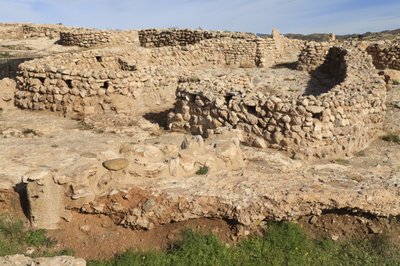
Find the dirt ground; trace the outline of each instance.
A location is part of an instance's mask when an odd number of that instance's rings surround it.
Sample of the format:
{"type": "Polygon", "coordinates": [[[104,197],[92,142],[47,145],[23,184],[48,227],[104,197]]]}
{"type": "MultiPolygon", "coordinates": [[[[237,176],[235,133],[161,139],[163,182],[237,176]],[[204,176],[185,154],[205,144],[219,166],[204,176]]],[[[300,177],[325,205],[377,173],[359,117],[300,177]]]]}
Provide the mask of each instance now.
{"type": "MultiPolygon", "coordinates": [[[[75,256],[89,260],[97,260],[108,259],[127,250],[138,250],[142,251],[153,250],[166,250],[174,243],[179,240],[183,231],[188,229],[203,233],[215,235],[228,245],[235,245],[245,238],[262,235],[267,228],[267,221],[262,225],[252,228],[245,228],[230,220],[204,218],[194,219],[162,225],[150,230],[133,230],[116,224],[112,218],[104,215],[90,215],[74,212],[70,222],[64,221],[60,224],[60,228],[56,230],[49,230],[46,235],[57,243],[51,249],[52,251],[71,250],[75,251],[75,256]]],[[[338,213],[328,213],[318,216],[304,216],[292,222],[298,223],[308,235],[316,239],[327,238],[337,241],[342,241],[368,238],[380,234],[388,236],[395,242],[400,241],[400,222],[395,218],[380,218],[367,215],[354,215],[343,211],[338,213]]],[[[29,224],[21,208],[19,194],[14,191],[1,191],[0,206],[0,214],[6,214],[21,220],[29,227],[29,224]]]]}

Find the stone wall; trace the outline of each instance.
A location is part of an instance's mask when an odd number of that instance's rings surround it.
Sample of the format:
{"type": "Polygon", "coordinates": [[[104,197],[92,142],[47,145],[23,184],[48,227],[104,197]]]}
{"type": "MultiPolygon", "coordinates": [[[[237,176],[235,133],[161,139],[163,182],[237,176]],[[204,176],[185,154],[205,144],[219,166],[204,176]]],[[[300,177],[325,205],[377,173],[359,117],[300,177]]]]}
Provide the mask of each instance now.
{"type": "Polygon", "coordinates": [[[43,24],[34,24],[12,23],[0,23],[0,39],[15,39],[32,38],[36,38],[45,37],[53,39],[55,38],[59,38],[59,33],[62,31],[77,29],[71,27],[67,27],[63,25],[43,24]]]}
{"type": "MultiPolygon", "coordinates": [[[[66,54],[32,61],[20,65],[21,74],[17,79],[17,91],[15,97],[15,104],[21,108],[37,110],[51,110],[57,112],[61,112],[70,117],[78,117],[83,115],[110,111],[123,112],[131,108],[131,102],[136,95],[145,95],[149,97],[153,96],[151,84],[155,84],[158,78],[149,74],[156,72],[157,68],[148,68],[144,67],[136,71],[125,66],[131,64],[129,58],[135,55],[122,53],[118,55],[111,52],[86,52],[76,54],[66,54]],[[141,91],[148,89],[147,95],[141,91]]],[[[168,75],[164,75],[165,80],[162,87],[167,87],[171,85],[168,75]]]]}
{"type": "Polygon", "coordinates": [[[254,67],[259,59],[263,58],[263,64],[274,65],[276,58],[276,48],[266,49],[260,52],[257,48],[259,44],[271,40],[257,39],[222,38],[205,40],[193,45],[185,46],[172,46],[149,49],[138,48],[130,52],[107,51],[105,50],[57,55],[20,64],[20,75],[17,79],[17,91],[15,97],[15,104],[21,108],[37,110],[49,110],[61,112],[68,116],[75,117],[97,112],[111,111],[122,112],[131,110],[133,101],[144,108],[138,108],[144,111],[149,106],[154,104],[154,98],[161,102],[174,103],[174,92],[178,84],[178,79],[180,75],[191,72],[191,69],[202,66],[206,67],[219,66],[226,67],[227,65],[243,67],[254,67]],[[147,100],[148,99],[147,107],[143,106],[147,100]],[[271,51],[270,55],[266,54],[271,51]]]}
{"type": "Polygon", "coordinates": [[[334,45],[334,43],[326,42],[315,42],[313,41],[308,43],[299,55],[298,63],[297,68],[298,70],[302,70],[311,71],[315,69],[323,63],[327,54],[328,54],[329,49],[334,45]]]}
{"type": "Polygon", "coordinates": [[[68,31],[60,33],[60,39],[59,43],[62,45],[71,46],[89,47],[103,45],[111,42],[111,35],[108,31],[85,30],[78,30],[76,31],[68,31]]]}
{"type": "Polygon", "coordinates": [[[53,25],[27,24],[23,24],[22,27],[24,38],[30,38],[47,37],[51,39],[59,38],[60,34],[60,30],[61,31],[66,29],[66,27],[62,25],[53,25]]]}
{"type": "Polygon", "coordinates": [[[165,30],[159,29],[149,29],[145,30],[139,30],[139,38],[141,46],[149,48],[155,47],[172,46],[181,46],[192,45],[204,40],[211,39],[229,38],[240,39],[252,39],[257,38],[255,34],[248,33],[234,32],[210,31],[200,30],[182,29],[169,29],[165,30]]]}
{"type": "Polygon", "coordinates": [[[133,44],[137,45],[139,43],[138,36],[138,32],[133,30],[127,31],[110,31],[96,30],[78,29],[80,30],[66,31],[60,33],[60,40],[59,42],[61,45],[85,47],[86,48],[108,44],[117,44],[122,45],[133,44]]]}
{"type": "Polygon", "coordinates": [[[400,70],[400,40],[396,41],[382,41],[372,44],[367,47],[367,52],[372,56],[374,64],[375,64],[376,68],[381,69],[389,68],[393,69],[400,70]]]}
{"type": "Polygon", "coordinates": [[[329,50],[326,61],[331,67],[324,66],[323,69],[335,70],[339,82],[344,79],[341,83],[333,87],[329,92],[318,95],[304,95],[296,97],[271,95],[267,93],[258,92],[248,88],[245,84],[238,84],[234,87],[228,84],[218,85],[212,80],[195,80],[188,78],[181,78],[176,94],[177,98],[177,106],[174,115],[169,116],[170,128],[188,129],[191,133],[206,136],[214,133],[217,128],[225,126],[241,129],[248,134],[247,143],[259,147],[266,147],[265,141],[273,147],[285,149],[296,156],[302,156],[333,157],[351,153],[364,148],[376,135],[382,125],[385,111],[385,90],[384,81],[377,75],[370,56],[360,49],[335,47],[329,50]]]}
{"type": "MultiPolygon", "coordinates": [[[[288,39],[281,35],[277,30],[273,30],[272,38],[262,38],[250,33],[213,31],[193,30],[186,29],[182,30],[173,29],[171,30],[161,30],[151,29],[149,30],[143,30],[139,31],[139,38],[141,46],[149,48],[169,46],[184,46],[193,45],[201,43],[208,43],[217,44],[217,49],[226,54],[228,63],[259,66],[264,67],[270,66],[276,63],[277,59],[286,54],[297,55],[305,45],[303,41],[288,39]]],[[[216,53],[211,50],[210,53],[216,53]]]]}

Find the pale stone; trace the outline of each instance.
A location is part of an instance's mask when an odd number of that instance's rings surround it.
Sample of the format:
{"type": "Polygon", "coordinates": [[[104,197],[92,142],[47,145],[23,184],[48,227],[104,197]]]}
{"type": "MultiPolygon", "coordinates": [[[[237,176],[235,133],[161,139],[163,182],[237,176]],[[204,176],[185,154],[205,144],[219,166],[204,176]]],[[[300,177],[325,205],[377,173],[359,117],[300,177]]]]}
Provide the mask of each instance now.
{"type": "Polygon", "coordinates": [[[107,169],[113,171],[118,171],[126,168],[129,166],[129,162],[127,159],[123,158],[119,158],[115,159],[109,160],[103,162],[103,166],[107,169]]]}

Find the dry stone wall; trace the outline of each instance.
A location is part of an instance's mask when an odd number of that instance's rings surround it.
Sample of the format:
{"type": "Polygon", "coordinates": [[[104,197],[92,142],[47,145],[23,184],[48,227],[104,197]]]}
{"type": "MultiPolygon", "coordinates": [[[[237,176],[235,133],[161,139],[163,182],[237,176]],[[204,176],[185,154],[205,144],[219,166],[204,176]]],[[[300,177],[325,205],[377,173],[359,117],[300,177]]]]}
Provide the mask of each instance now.
{"type": "Polygon", "coordinates": [[[20,75],[17,79],[17,91],[15,95],[15,104],[21,108],[37,110],[50,110],[63,113],[68,116],[77,117],[93,113],[112,111],[121,112],[128,112],[132,107],[134,101],[143,108],[135,109],[144,111],[149,106],[154,104],[154,98],[158,102],[174,103],[174,92],[177,86],[178,78],[181,74],[190,73],[192,68],[203,67],[235,65],[244,67],[255,66],[257,61],[264,60],[263,64],[273,64],[276,59],[276,48],[266,49],[261,53],[257,48],[260,42],[264,42],[262,38],[249,40],[237,38],[222,38],[205,40],[193,45],[185,46],[170,46],[150,49],[138,48],[131,52],[108,51],[104,50],[57,55],[41,59],[37,59],[20,65],[20,75]],[[267,57],[271,61],[264,61],[267,57]]]}
{"type": "Polygon", "coordinates": [[[122,45],[126,44],[131,45],[139,45],[138,30],[127,30],[123,31],[111,30],[102,30],[88,29],[73,27],[67,27],[63,25],[43,24],[34,24],[0,23],[0,39],[12,39],[37,38],[46,37],[52,39],[60,39],[59,43],[63,45],[74,45],[82,47],[91,47],[106,44],[118,44],[122,45]]]}
{"type": "Polygon", "coordinates": [[[340,83],[333,87],[329,92],[318,95],[304,95],[294,98],[287,96],[272,95],[255,91],[247,86],[245,81],[235,82],[236,86],[228,83],[220,85],[213,80],[194,80],[189,77],[181,79],[176,93],[177,99],[177,107],[174,114],[169,117],[170,127],[188,130],[194,134],[200,134],[206,137],[220,127],[231,127],[241,129],[248,134],[248,143],[258,147],[266,147],[265,141],[273,147],[285,149],[297,156],[312,156],[323,157],[340,156],[354,152],[363,148],[374,138],[381,127],[385,111],[385,90],[384,81],[377,75],[371,59],[364,51],[352,48],[334,47],[329,50],[326,60],[331,67],[325,66],[321,69],[335,71],[339,81],[345,79],[340,83]]]}
{"type": "MultiPolygon", "coordinates": [[[[149,101],[154,105],[154,94],[163,95],[159,90],[176,86],[176,82],[170,78],[168,73],[161,77],[155,74],[160,71],[158,67],[145,67],[134,71],[135,61],[129,57],[135,58],[135,54],[120,53],[120,57],[112,52],[85,52],[78,54],[67,54],[30,61],[20,65],[20,75],[17,79],[17,91],[15,95],[15,104],[21,108],[37,110],[50,110],[63,113],[68,116],[77,117],[89,114],[111,111],[120,112],[127,112],[131,109],[136,97],[143,95],[149,97],[149,101]],[[131,66],[127,69],[126,65],[131,66]]],[[[137,104],[143,107],[143,98],[139,98],[137,104]]],[[[162,98],[158,101],[166,100],[162,98]]]]}
{"type": "Polygon", "coordinates": [[[126,45],[130,44],[139,45],[138,32],[134,30],[124,31],[108,31],[96,30],[78,29],[80,30],[66,31],[60,33],[60,39],[59,43],[63,45],[70,46],[77,46],[86,48],[108,44],[113,44],[126,45]]]}
{"type": "Polygon", "coordinates": [[[30,38],[47,37],[51,39],[58,38],[59,38],[60,34],[60,30],[61,31],[66,29],[66,27],[62,25],[50,25],[30,24],[26,24],[22,26],[22,27],[24,38],[30,38]]]}
{"type": "Polygon", "coordinates": [[[236,32],[238,33],[231,32],[213,31],[196,30],[184,29],[170,29],[166,30],[154,29],[149,29],[145,30],[139,30],[139,38],[141,46],[149,48],[155,47],[172,46],[181,46],[192,45],[204,40],[211,39],[229,38],[238,39],[247,39],[256,38],[256,34],[236,32]]]}
{"type": "Polygon", "coordinates": [[[307,43],[306,47],[303,49],[299,55],[298,63],[297,68],[298,70],[302,70],[311,71],[315,69],[323,63],[327,54],[328,54],[329,49],[334,45],[334,43],[326,42],[316,42],[312,41],[312,42],[307,43]]]}
{"type": "Polygon", "coordinates": [[[201,43],[208,43],[219,44],[217,48],[222,53],[226,53],[228,64],[254,65],[264,67],[273,65],[277,59],[288,53],[293,54],[299,53],[304,46],[304,42],[296,40],[292,40],[284,37],[277,30],[273,30],[272,38],[262,38],[250,33],[232,32],[193,30],[179,30],[175,29],[171,30],[161,30],[152,29],[148,30],[143,30],[139,31],[139,38],[141,46],[150,48],[154,47],[175,46],[182,46],[193,45],[201,43]]]}
{"type": "Polygon", "coordinates": [[[376,68],[381,69],[389,68],[393,69],[400,70],[400,40],[395,41],[382,41],[372,44],[367,47],[367,51],[372,57],[376,68]]]}
{"type": "Polygon", "coordinates": [[[61,31],[72,30],[77,28],[67,27],[63,25],[43,24],[33,24],[11,23],[0,23],[0,39],[13,39],[34,38],[45,37],[53,39],[58,38],[61,31]]]}
{"type": "Polygon", "coordinates": [[[62,45],[71,46],[89,47],[107,44],[107,43],[111,43],[111,35],[108,31],[81,30],[77,31],[69,31],[60,33],[60,39],[59,43],[62,45]]]}

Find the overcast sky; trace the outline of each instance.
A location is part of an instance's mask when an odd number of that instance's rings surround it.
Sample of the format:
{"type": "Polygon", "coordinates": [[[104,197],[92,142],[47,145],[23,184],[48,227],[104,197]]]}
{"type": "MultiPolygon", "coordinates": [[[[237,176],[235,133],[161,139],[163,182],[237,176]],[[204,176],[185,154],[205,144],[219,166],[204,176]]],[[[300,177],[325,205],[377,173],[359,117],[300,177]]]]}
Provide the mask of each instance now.
{"type": "Polygon", "coordinates": [[[371,31],[400,28],[400,0],[256,0],[96,0],[0,0],[0,22],[62,23],[69,26],[77,26],[106,29],[166,28],[172,27],[187,28],[198,28],[220,30],[245,31],[259,33],[269,33],[274,26],[283,33],[303,33],[332,32],[337,34],[350,33],[360,33],[371,31]]]}

